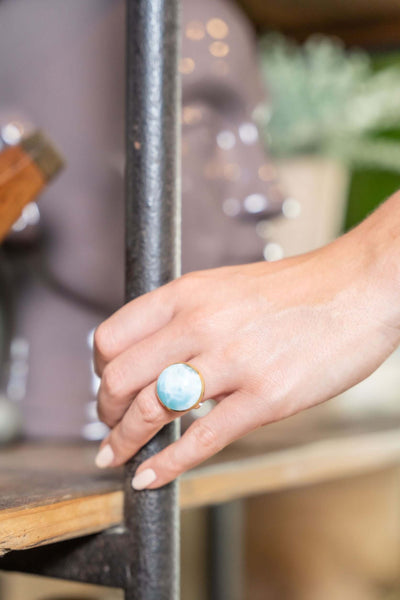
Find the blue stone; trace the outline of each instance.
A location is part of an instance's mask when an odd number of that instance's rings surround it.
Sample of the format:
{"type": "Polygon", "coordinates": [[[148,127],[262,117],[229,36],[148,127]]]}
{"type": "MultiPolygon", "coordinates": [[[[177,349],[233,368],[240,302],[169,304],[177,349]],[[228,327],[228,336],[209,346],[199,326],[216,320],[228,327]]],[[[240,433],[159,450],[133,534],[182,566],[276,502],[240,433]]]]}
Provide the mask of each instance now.
{"type": "Polygon", "coordinates": [[[169,366],[162,371],[157,381],[157,394],[162,404],[171,410],[182,411],[192,408],[200,399],[203,391],[202,380],[198,372],[189,365],[182,363],[177,363],[169,366]]]}

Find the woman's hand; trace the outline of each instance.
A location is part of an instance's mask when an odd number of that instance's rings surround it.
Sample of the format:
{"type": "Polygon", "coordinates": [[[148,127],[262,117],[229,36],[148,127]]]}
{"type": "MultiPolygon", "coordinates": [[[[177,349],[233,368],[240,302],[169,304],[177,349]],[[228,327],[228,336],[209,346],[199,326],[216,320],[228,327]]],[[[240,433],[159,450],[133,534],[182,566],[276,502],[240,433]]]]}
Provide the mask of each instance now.
{"type": "Polygon", "coordinates": [[[400,341],[397,285],[389,283],[392,262],[378,259],[365,240],[368,236],[367,220],[362,226],[326,247],[302,256],[273,263],[257,263],[190,273],[127,304],[97,328],[95,335],[95,365],[101,381],[98,397],[99,417],[112,429],[102,444],[96,462],[101,467],[120,465],[132,456],[167,423],[176,416],[161,405],[156,396],[156,381],[162,369],[175,362],[189,362],[201,372],[205,381],[205,399],[211,398],[218,402],[211,412],[195,421],[179,440],[141,464],[133,481],[135,489],[154,488],[164,485],[250,431],[333,397],[366,377],[391,353],[400,341]]]}

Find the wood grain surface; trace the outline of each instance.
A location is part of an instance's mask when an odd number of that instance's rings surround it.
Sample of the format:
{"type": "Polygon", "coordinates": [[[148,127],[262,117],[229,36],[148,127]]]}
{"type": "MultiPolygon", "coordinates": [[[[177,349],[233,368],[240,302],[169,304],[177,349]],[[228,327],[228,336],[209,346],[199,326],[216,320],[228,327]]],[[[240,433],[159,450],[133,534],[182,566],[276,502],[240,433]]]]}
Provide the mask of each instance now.
{"type": "Polygon", "coordinates": [[[21,215],[23,209],[26,204],[33,200],[44,185],[44,180],[39,170],[30,157],[20,146],[10,147],[0,153],[0,241],[5,237],[14,223],[21,215]]]}
{"type": "MultiPolygon", "coordinates": [[[[181,480],[180,504],[182,509],[202,506],[257,494],[309,485],[375,471],[400,463],[400,422],[364,422],[350,425],[346,423],[316,423],[302,415],[254,432],[229,447],[199,467],[183,476],[181,480]]],[[[98,446],[86,443],[66,445],[48,444],[21,444],[3,451],[0,457],[0,555],[12,549],[21,549],[100,531],[121,522],[123,513],[122,469],[100,471],[92,464],[98,446]]]]}
{"type": "Polygon", "coordinates": [[[238,0],[248,15],[260,30],[279,30],[298,39],[304,39],[313,33],[323,33],[340,37],[350,44],[371,45],[399,45],[400,37],[400,3],[395,0],[381,0],[377,2],[371,2],[367,0],[353,0],[349,2],[345,0],[304,0],[300,3],[296,0],[281,0],[277,2],[267,2],[263,0],[238,0]]]}

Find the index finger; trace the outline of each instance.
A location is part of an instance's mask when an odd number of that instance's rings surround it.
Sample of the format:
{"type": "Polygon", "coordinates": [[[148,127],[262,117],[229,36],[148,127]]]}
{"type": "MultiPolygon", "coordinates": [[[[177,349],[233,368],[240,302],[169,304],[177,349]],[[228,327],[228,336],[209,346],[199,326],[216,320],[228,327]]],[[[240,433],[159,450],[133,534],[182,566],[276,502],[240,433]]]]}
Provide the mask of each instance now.
{"type": "Polygon", "coordinates": [[[193,468],[214,455],[229,444],[253,430],[261,424],[259,409],[251,410],[252,397],[240,389],[229,395],[213,408],[209,414],[196,420],[179,439],[143,462],[138,468],[131,486],[138,491],[147,488],[153,489],[167,484],[186,471],[193,468]]]}
{"type": "Polygon", "coordinates": [[[94,334],[94,365],[95,371],[100,377],[106,364],[138,341],[154,333],[169,323],[175,313],[176,297],[174,290],[173,282],[164,285],[133,300],[125,305],[98,326],[94,334]]]}

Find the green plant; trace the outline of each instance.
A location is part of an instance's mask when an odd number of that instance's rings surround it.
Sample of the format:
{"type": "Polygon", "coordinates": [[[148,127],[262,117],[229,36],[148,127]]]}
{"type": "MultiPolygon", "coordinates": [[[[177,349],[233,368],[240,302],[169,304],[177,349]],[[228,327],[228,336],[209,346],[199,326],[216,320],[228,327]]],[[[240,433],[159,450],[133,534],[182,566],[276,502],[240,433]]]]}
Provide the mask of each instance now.
{"type": "Polygon", "coordinates": [[[260,62],[262,76],[268,91],[268,104],[262,112],[258,111],[261,127],[271,152],[278,157],[302,153],[316,153],[333,155],[351,164],[382,168],[400,172],[400,141],[385,138],[380,132],[400,127],[400,67],[394,64],[375,71],[370,55],[360,50],[346,51],[339,40],[320,36],[313,36],[304,45],[300,46],[278,34],[268,34],[260,40],[260,62]]]}

